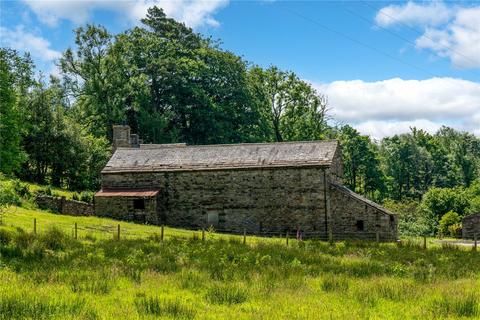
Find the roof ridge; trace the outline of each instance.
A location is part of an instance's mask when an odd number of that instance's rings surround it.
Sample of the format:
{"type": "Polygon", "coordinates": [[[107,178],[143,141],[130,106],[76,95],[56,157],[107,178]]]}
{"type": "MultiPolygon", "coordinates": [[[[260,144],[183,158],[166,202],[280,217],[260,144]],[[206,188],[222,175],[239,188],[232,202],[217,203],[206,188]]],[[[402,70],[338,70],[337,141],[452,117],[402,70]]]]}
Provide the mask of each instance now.
{"type": "MultiPolygon", "coordinates": [[[[269,142],[259,142],[257,143],[253,142],[245,143],[236,143],[216,144],[194,145],[184,145],[180,146],[181,143],[157,144],[152,144],[153,145],[165,145],[166,147],[173,148],[177,147],[180,148],[212,148],[230,146],[244,146],[267,145],[280,145],[299,144],[303,144],[326,143],[337,143],[338,145],[339,139],[329,139],[327,140],[318,140],[296,141],[269,142]]],[[[126,150],[124,149],[133,150],[157,150],[162,148],[151,148],[153,149],[145,148],[118,147],[117,150],[119,149],[126,150]]],[[[148,144],[143,144],[145,147],[151,144],[148,144]]]]}

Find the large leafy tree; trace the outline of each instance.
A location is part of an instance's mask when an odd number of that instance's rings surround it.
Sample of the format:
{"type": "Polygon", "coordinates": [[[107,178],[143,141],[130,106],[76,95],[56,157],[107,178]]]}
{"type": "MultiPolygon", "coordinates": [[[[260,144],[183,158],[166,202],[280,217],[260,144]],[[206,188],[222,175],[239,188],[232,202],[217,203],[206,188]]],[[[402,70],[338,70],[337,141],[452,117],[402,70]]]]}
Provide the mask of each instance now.
{"type": "Polygon", "coordinates": [[[272,132],[274,141],[310,140],[322,139],[330,135],[330,129],[327,124],[328,116],[327,118],[328,105],[326,97],[319,94],[316,91],[310,84],[300,79],[292,72],[283,71],[274,66],[272,66],[265,70],[259,67],[254,67],[250,70],[251,76],[263,88],[266,99],[266,104],[263,109],[263,114],[268,114],[269,127],[272,132]]]}
{"type": "Polygon", "coordinates": [[[251,141],[262,139],[262,134],[259,113],[259,98],[249,83],[246,63],[236,55],[219,49],[217,45],[210,40],[202,37],[184,25],[166,17],[161,9],[154,7],[149,10],[146,18],[142,20],[143,26],[134,28],[119,36],[113,50],[121,59],[121,70],[131,89],[128,95],[129,106],[138,116],[138,130],[145,140],[155,142],[183,141],[194,144],[251,141]]]}
{"type": "Polygon", "coordinates": [[[362,135],[356,130],[350,126],[346,125],[341,128],[339,136],[341,144],[344,166],[344,179],[347,186],[354,191],[358,191],[373,198],[376,196],[381,196],[385,190],[383,173],[380,168],[380,162],[377,147],[371,142],[369,137],[362,135]],[[378,195],[374,195],[377,191],[378,195]]]}

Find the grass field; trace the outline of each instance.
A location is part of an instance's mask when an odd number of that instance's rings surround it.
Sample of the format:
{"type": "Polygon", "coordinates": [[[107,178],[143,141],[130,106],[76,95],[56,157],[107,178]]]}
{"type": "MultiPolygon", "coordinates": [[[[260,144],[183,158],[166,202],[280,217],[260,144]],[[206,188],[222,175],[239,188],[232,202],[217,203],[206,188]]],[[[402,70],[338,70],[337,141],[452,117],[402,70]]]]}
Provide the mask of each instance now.
{"type": "Polygon", "coordinates": [[[333,245],[317,241],[291,242],[287,248],[284,239],[268,239],[248,237],[246,246],[242,242],[242,237],[207,233],[205,241],[201,241],[201,232],[165,228],[165,240],[160,240],[160,228],[121,222],[121,241],[114,239],[118,221],[89,217],[75,217],[58,215],[33,209],[11,208],[4,218],[0,231],[0,319],[224,319],[228,318],[247,319],[480,319],[480,254],[469,249],[429,244],[429,250],[423,250],[418,242],[404,241],[402,246],[384,243],[340,242],[333,245]],[[73,239],[73,226],[76,221],[78,225],[78,240],[73,239]],[[33,218],[37,219],[37,235],[33,234],[33,218]]]}

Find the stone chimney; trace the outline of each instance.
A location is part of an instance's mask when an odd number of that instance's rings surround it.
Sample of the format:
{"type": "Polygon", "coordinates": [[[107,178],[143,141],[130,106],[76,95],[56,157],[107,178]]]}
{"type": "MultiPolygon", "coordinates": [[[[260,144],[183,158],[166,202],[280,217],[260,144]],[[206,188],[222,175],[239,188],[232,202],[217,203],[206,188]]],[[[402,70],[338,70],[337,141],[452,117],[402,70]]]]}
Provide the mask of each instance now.
{"type": "Polygon", "coordinates": [[[119,147],[131,147],[131,140],[130,127],[127,125],[113,125],[113,149],[115,150],[119,147]]]}

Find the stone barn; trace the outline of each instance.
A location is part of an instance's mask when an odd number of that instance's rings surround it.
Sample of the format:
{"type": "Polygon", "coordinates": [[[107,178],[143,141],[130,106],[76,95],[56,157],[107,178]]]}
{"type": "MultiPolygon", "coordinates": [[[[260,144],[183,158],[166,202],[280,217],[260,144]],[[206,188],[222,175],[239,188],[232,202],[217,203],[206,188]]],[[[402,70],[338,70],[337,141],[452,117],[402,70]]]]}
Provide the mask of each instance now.
{"type": "Polygon", "coordinates": [[[473,239],[475,234],[477,234],[477,236],[480,240],[480,213],[475,213],[477,214],[472,214],[464,217],[462,220],[462,237],[465,239],[473,239]]]}
{"type": "Polygon", "coordinates": [[[102,188],[95,196],[95,215],[153,224],[195,229],[213,226],[216,230],[237,233],[245,231],[257,234],[278,234],[288,232],[293,235],[299,230],[307,237],[312,236],[326,239],[331,235],[336,239],[352,238],[375,239],[378,234],[383,241],[395,240],[397,236],[397,219],[395,214],[342,186],[342,162],[338,141],[327,141],[206,145],[188,146],[184,144],[148,145],[138,143],[138,137],[130,134],[128,126],[116,126],[114,132],[114,153],[102,172],[102,188]]]}

